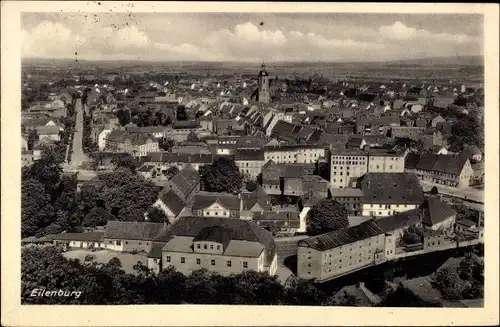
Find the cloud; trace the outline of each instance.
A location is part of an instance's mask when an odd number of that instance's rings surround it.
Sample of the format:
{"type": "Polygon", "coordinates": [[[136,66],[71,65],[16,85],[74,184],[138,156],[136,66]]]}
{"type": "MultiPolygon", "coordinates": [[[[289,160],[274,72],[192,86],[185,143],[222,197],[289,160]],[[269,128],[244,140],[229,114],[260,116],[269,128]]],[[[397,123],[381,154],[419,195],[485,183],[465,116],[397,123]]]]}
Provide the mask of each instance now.
{"type": "Polygon", "coordinates": [[[380,27],[379,31],[381,35],[391,39],[400,40],[421,40],[434,41],[463,44],[477,41],[476,39],[467,35],[463,34],[435,33],[433,33],[424,29],[418,29],[406,26],[402,22],[398,21],[392,25],[380,27]]]}
{"type": "Polygon", "coordinates": [[[237,23],[227,28],[211,29],[207,24],[202,28],[189,20],[178,20],[174,28],[180,31],[191,29],[188,33],[161,30],[161,26],[169,26],[169,21],[160,21],[137,23],[123,23],[117,27],[118,21],[108,26],[85,19],[75,19],[69,22],[46,19],[28,28],[22,30],[22,57],[72,58],[76,50],[83,59],[114,59],[193,60],[223,61],[228,60],[323,60],[362,61],[404,59],[417,56],[421,57],[460,54],[473,54],[481,48],[480,39],[463,34],[443,33],[433,33],[427,30],[410,27],[398,20],[392,24],[370,29],[363,28],[363,32],[354,33],[350,30],[343,30],[341,26],[333,32],[321,31],[309,31],[307,27],[290,29],[282,28],[268,28],[249,22],[237,23]]]}

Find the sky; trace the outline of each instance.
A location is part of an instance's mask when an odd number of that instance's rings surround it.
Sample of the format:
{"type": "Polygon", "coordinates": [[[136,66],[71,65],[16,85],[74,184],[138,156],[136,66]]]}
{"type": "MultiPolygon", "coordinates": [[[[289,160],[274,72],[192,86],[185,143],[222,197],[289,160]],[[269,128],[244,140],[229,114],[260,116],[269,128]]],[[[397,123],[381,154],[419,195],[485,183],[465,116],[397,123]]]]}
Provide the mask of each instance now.
{"type": "Polygon", "coordinates": [[[22,58],[75,58],[75,51],[79,60],[225,61],[316,61],[357,62],[386,61],[438,57],[483,55],[483,20],[481,15],[463,14],[398,14],[308,13],[23,13],[21,21],[22,49],[22,58]]]}

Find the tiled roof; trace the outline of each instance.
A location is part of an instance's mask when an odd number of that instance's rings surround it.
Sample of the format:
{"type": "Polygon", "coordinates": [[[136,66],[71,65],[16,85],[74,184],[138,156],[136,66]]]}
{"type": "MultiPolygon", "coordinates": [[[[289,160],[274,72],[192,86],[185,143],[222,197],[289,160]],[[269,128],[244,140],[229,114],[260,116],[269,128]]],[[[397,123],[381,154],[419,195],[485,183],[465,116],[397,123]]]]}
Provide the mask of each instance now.
{"type": "Polygon", "coordinates": [[[368,173],[361,178],[361,188],[364,194],[364,203],[373,204],[420,204],[424,202],[423,191],[417,178],[414,174],[408,173],[368,173]]]}
{"type": "Polygon", "coordinates": [[[172,190],[167,190],[169,191],[162,191],[159,196],[159,197],[164,204],[170,209],[175,216],[176,216],[184,209],[185,205],[184,201],[172,190]]]}
{"type": "Polygon", "coordinates": [[[389,232],[414,225],[420,222],[420,218],[419,209],[415,209],[396,214],[391,216],[381,218],[377,218],[375,221],[384,232],[389,232]]]}
{"type": "Polygon", "coordinates": [[[425,153],[421,155],[418,163],[415,168],[419,170],[429,171],[433,171],[442,172],[450,174],[459,175],[462,170],[468,159],[465,155],[441,155],[425,153]]]}
{"type": "Polygon", "coordinates": [[[164,228],[164,223],[138,222],[112,221],[108,221],[103,238],[115,239],[138,240],[153,240],[161,233],[164,228]]]}
{"type": "Polygon", "coordinates": [[[150,134],[144,133],[130,133],[126,131],[118,130],[114,130],[109,133],[106,138],[107,141],[111,141],[119,143],[123,143],[129,140],[132,145],[141,145],[145,144],[149,140],[153,140],[152,136],[150,134]]]}
{"type": "Polygon", "coordinates": [[[150,250],[147,256],[150,258],[152,258],[161,259],[162,255],[162,249],[165,245],[166,243],[157,242],[153,242],[150,250]]]}
{"type": "Polygon", "coordinates": [[[223,207],[229,210],[239,211],[240,207],[240,199],[235,195],[227,193],[216,193],[202,192],[195,195],[193,199],[193,204],[192,206],[193,210],[204,209],[208,207],[217,202],[223,207]]]}
{"type": "Polygon", "coordinates": [[[262,211],[260,212],[253,212],[252,220],[260,226],[266,228],[298,228],[300,225],[299,211],[278,211],[280,212],[272,211],[262,211]]]}
{"type": "Polygon", "coordinates": [[[266,209],[270,209],[271,205],[270,202],[270,198],[268,194],[264,190],[261,186],[258,186],[256,190],[252,192],[244,192],[240,194],[241,198],[242,206],[243,210],[249,210],[255,206],[258,203],[261,208],[266,209]]]}
{"type": "Polygon", "coordinates": [[[56,125],[53,126],[51,125],[47,126],[39,126],[35,127],[36,131],[37,131],[38,135],[46,135],[59,134],[59,127],[56,125]]]}
{"type": "Polygon", "coordinates": [[[234,153],[234,160],[237,161],[264,161],[264,151],[260,149],[236,149],[234,153]]]}
{"type": "Polygon", "coordinates": [[[199,123],[197,121],[193,120],[188,120],[184,121],[174,121],[172,125],[173,129],[181,129],[196,128],[200,127],[199,123]]]}
{"type": "Polygon", "coordinates": [[[86,233],[65,233],[54,235],[51,236],[53,241],[54,240],[58,240],[77,241],[95,241],[97,242],[102,240],[104,233],[105,232],[88,232],[86,233]]]}
{"type": "Polygon", "coordinates": [[[353,227],[349,227],[312,237],[299,241],[299,246],[306,246],[315,249],[319,251],[323,251],[335,248],[344,245],[375,236],[383,234],[384,232],[373,220],[369,220],[353,227]]]}
{"type": "Polygon", "coordinates": [[[362,190],[358,188],[331,188],[330,191],[332,197],[363,197],[363,195],[364,195],[362,190]]]}
{"type": "Polygon", "coordinates": [[[424,224],[428,226],[432,226],[438,223],[443,221],[452,216],[456,215],[456,212],[447,204],[441,200],[439,196],[429,196],[426,200],[422,205],[422,209],[423,213],[422,220],[424,224]]]}
{"type": "Polygon", "coordinates": [[[170,182],[175,185],[182,193],[184,197],[188,196],[197,185],[200,181],[200,176],[198,172],[189,164],[188,164],[175,175],[172,178],[170,182]]]}
{"type": "MultiPolygon", "coordinates": [[[[260,243],[266,250],[266,260],[269,264],[274,255],[276,248],[272,234],[264,229],[249,221],[237,219],[206,217],[182,217],[167,228],[156,240],[167,242],[176,236],[189,237],[196,237],[204,228],[211,227],[218,227],[232,230],[231,235],[231,242],[236,241],[245,241],[251,243],[260,243]]],[[[231,250],[231,253],[245,252],[245,243],[239,242],[234,245],[241,249],[238,251],[229,244],[227,251],[231,250]]]]}
{"type": "Polygon", "coordinates": [[[212,164],[214,156],[212,154],[200,153],[181,153],[159,152],[152,152],[148,153],[149,162],[168,163],[191,163],[208,164],[212,164]]]}
{"type": "Polygon", "coordinates": [[[420,154],[416,153],[408,153],[405,158],[405,169],[415,169],[417,166],[419,162],[420,158],[420,154]]]}

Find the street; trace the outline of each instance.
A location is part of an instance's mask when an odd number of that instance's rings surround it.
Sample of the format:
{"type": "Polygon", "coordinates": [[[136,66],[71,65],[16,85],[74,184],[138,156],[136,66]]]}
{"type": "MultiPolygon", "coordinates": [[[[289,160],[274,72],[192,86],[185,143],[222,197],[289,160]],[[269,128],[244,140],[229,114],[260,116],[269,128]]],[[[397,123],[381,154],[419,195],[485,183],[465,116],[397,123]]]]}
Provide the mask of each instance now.
{"type": "Polygon", "coordinates": [[[83,108],[81,99],[78,99],[75,104],[76,115],[75,130],[73,141],[73,153],[71,157],[71,161],[68,167],[70,169],[77,169],[81,166],[84,161],[89,161],[89,158],[84,154],[82,145],[83,135],[83,108]]]}

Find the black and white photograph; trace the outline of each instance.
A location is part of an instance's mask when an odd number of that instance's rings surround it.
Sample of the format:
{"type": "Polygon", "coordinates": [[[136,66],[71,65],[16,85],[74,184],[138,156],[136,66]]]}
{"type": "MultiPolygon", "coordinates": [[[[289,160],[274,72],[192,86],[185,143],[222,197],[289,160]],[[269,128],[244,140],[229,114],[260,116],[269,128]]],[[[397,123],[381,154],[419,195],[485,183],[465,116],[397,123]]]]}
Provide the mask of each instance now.
{"type": "MultiPolygon", "coordinates": [[[[169,305],[169,310],[196,305],[298,307],[344,308],[459,308],[465,316],[470,308],[485,309],[486,292],[498,299],[498,281],[485,284],[485,269],[489,264],[498,280],[498,238],[489,238],[486,231],[498,234],[498,213],[484,208],[498,205],[498,174],[487,168],[487,164],[498,167],[498,142],[488,148],[486,137],[498,138],[498,101],[498,79],[487,82],[485,14],[470,3],[470,12],[439,9],[434,13],[404,12],[323,11],[319,2],[314,10],[280,10],[280,3],[268,3],[270,8],[239,4],[235,10],[223,11],[231,3],[200,3],[197,11],[166,9],[168,4],[120,3],[90,1],[87,9],[80,3],[77,10],[22,10],[19,19],[20,100],[7,110],[2,102],[2,130],[5,114],[16,116],[7,142],[19,137],[21,148],[8,153],[18,175],[19,207],[9,209],[17,213],[15,250],[20,292],[20,307],[129,305],[128,314],[140,305],[169,305]],[[497,258],[487,258],[485,248],[496,248],[497,258]],[[487,193],[487,182],[497,190],[487,193]]],[[[488,32],[498,45],[498,30],[488,32]]],[[[9,187],[2,187],[2,207],[9,187]]]]}

